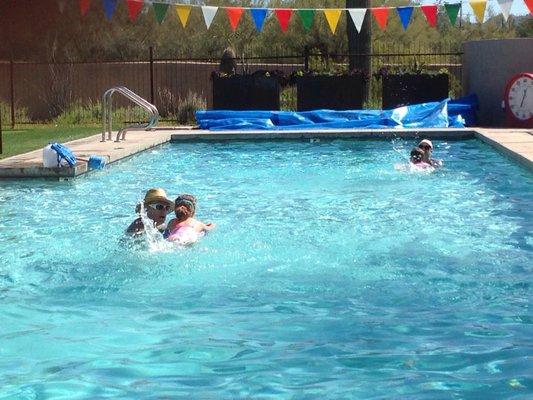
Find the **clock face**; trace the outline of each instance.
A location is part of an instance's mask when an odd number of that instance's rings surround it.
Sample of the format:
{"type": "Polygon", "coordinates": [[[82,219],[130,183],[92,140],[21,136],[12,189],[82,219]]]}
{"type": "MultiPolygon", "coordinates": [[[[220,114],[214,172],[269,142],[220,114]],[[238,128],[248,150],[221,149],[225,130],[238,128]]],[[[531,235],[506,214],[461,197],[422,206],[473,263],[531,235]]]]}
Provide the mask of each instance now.
{"type": "Polygon", "coordinates": [[[533,118],[533,79],[528,76],[521,76],[513,82],[509,90],[508,99],[509,108],[515,118],[524,121],[533,118]]]}

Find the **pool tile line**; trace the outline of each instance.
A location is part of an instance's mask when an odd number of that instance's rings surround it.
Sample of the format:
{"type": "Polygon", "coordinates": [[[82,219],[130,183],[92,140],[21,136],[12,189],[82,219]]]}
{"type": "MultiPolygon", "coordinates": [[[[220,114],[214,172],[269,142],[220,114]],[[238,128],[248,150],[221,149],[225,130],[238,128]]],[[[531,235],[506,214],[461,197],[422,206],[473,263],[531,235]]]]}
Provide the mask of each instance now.
{"type": "MultiPolygon", "coordinates": [[[[65,143],[78,157],[85,158],[95,155],[103,157],[110,163],[126,158],[143,151],[168,142],[239,140],[289,140],[332,139],[343,138],[347,139],[378,140],[398,138],[409,139],[427,138],[445,140],[458,140],[477,138],[495,148],[529,169],[533,171],[533,130],[521,129],[504,129],[464,128],[401,130],[396,129],[384,130],[345,130],[289,131],[210,131],[193,129],[189,127],[168,127],[155,129],[149,132],[141,131],[128,132],[126,140],[118,143],[112,141],[100,142],[101,134],[99,134],[65,143]]],[[[87,163],[81,162],[73,168],[43,168],[42,163],[42,149],[0,160],[0,178],[44,178],[69,179],[88,172],[87,163]]]]}

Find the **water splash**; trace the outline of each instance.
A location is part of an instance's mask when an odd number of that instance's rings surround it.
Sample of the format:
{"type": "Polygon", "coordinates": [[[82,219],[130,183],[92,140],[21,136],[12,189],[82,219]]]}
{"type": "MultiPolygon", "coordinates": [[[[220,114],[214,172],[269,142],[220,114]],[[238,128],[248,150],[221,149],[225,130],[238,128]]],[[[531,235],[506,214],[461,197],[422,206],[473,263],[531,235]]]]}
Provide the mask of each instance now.
{"type": "Polygon", "coordinates": [[[141,200],[140,205],[140,217],[144,227],[145,232],[144,239],[147,245],[149,252],[156,253],[173,251],[176,247],[170,242],[164,239],[161,233],[156,227],[151,219],[147,215],[146,211],[144,207],[144,204],[141,200]]]}

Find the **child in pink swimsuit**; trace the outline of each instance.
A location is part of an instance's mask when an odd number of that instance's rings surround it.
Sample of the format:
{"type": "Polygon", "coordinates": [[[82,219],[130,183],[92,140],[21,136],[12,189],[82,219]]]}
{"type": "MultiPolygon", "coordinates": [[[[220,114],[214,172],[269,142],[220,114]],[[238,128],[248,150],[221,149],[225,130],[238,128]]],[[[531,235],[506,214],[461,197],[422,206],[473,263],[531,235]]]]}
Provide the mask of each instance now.
{"type": "Polygon", "coordinates": [[[163,235],[167,240],[177,242],[181,244],[189,244],[195,242],[208,231],[214,229],[215,224],[211,223],[205,224],[193,218],[196,210],[196,199],[193,195],[184,194],[176,198],[174,205],[176,218],[170,221],[166,230],[163,235]]]}
{"type": "Polygon", "coordinates": [[[432,165],[424,161],[423,162],[424,155],[424,151],[418,147],[416,147],[411,150],[410,157],[410,162],[414,167],[422,169],[431,168],[433,168],[432,165]]]}

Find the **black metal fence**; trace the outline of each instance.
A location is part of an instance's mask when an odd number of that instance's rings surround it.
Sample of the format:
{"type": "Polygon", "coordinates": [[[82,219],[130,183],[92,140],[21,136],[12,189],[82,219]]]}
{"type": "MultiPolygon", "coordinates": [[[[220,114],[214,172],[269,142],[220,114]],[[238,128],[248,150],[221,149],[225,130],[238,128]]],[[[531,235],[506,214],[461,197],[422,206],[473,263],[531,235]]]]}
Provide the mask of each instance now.
{"type": "MultiPolygon", "coordinates": [[[[16,61],[0,61],[0,98],[1,120],[4,126],[50,121],[69,113],[76,114],[76,108],[85,108],[94,119],[98,119],[100,99],[105,90],[114,86],[126,86],[157,106],[164,120],[175,121],[180,105],[185,103],[208,108],[212,107],[212,87],[211,74],[218,69],[220,60],[213,58],[181,59],[157,59],[150,47],[145,60],[107,62],[73,62],[39,63],[16,61]]],[[[369,96],[363,108],[381,108],[381,76],[385,72],[447,72],[450,77],[450,96],[455,97],[461,95],[461,52],[451,44],[423,48],[417,45],[403,46],[392,44],[374,45],[371,54],[320,54],[304,50],[301,54],[284,54],[280,52],[275,55],[248,57],[239,56],[236,60],[238,74],[245,74],[260,70],[276,70],[288,76],[295,71],[309,69],[319,72],[336,73],[348,73],[349,57],[369,57],[371,61],[371,71],[366,71],[369,85],[369,96]]],[[[120,118],[124,121],[134,121],[142,119],[144,114],[119,99],[114,106],[123,111],[120,118]]],[[[296,110],[296,99],[295,86],[284,86],[281,93],[281,109],[296,110]]],[[[71,115],[71,120],[81,119],[83,115],[71,115]]]]}

